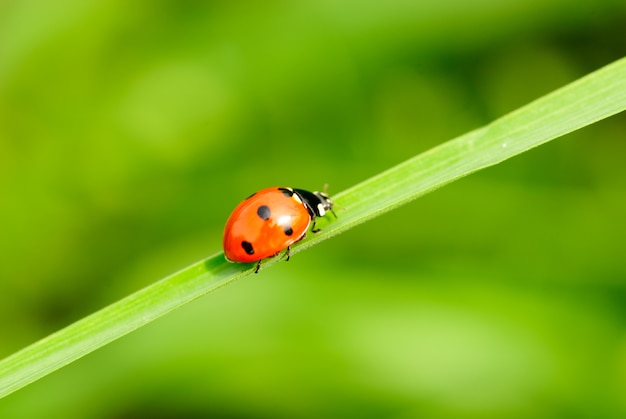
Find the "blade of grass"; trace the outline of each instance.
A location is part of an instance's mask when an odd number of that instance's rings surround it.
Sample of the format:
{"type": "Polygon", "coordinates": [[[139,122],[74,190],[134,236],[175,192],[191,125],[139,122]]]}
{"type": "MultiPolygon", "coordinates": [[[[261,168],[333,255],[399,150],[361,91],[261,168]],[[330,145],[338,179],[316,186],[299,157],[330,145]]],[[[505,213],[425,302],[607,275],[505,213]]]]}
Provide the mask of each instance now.
{"type": "MultiPolygon", "coordinates": [[[[293,254],[390,210],[461,177],[495,164],[563,135],[620,112],[626,109],[626,59],[621,59],[517,110],[480,129],[473,131],[408,160],[333,197],[338,206],[345,209],[337,220],[319,220],[324,230],[293,246],[293,254]]],[[[254,264],[229,264],[220,253],[184,269],[90,315],[0,361],[0,398],[11,393],[114,340],[195,299],[252,272],[254,264]]],[[[266,268],[278,260],[272,260],[262,265],[266,268]]]]}

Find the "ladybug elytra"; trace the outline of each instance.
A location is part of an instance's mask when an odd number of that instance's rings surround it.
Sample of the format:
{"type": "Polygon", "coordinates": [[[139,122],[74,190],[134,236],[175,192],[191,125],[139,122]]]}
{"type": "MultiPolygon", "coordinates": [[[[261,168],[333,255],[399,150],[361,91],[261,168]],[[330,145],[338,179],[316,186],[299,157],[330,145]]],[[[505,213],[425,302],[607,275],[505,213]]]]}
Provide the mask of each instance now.
{"type": "Polygon", "coordinates": [[[257,192],[248,197],[235,208],[226,223],[223,239],[223,246],[226,259],[232,262],[240,262],[244,263],[257,262],[255,273],[259,271],[261,260],[278,255],[281,251],[286,249],[286,260],[289,260],[290,246],[304,238],[312,222],[312,232],[319,232],[316,228],[316,217],[322,217],[329,211],[333,212],[333,203],[325,192],[311,192],[304,190],[285,187],[272,187],[257,192]]]}

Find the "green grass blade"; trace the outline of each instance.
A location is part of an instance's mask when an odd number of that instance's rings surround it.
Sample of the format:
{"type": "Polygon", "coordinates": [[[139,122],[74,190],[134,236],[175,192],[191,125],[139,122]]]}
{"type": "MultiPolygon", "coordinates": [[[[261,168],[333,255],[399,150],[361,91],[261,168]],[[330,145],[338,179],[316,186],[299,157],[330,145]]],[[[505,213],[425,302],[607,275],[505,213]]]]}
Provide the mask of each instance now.
{"type": "MultiPolygon", "coordinates": [[[[500,162],[553,139],[620,112],[626,109],[626,59],[621,59],[490,124],[432,149],[332,197],[341,209],[338,220],[322,220],[320,224],[324,229],[318,234],[312,234],[292,248],[295,253],[388,211],[463,176],[500,162]]],[[[253,271],[254,264],[228,264],[220,253],[157,282],[25,348],[0,362],[0,398],[5,396],[112,341],[189,302],[253,271]]],[[[263,264],[265,268],[278,261],[273,260],[263,264]]]]}

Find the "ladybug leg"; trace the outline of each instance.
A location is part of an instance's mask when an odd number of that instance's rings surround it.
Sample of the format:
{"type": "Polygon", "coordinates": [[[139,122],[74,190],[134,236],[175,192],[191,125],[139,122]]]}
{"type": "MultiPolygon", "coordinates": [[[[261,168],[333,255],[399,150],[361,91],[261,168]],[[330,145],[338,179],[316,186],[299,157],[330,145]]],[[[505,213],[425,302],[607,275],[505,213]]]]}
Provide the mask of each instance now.
{"type": "Polygon", "coordinates": [[[322,230],[318,228],[316,228],[316,220],[317,219],[313,218],[313,222],[311,231],[314,233],[316,233],[320,231],[322,230]]]}
{"type": "MultiPolygon", "coordinates": [[[[289,247],[288,245],[283,256],[284,258],[285,256],[285,261],[289,261],[290,260],[291,248],[291,244],[289,247]]],[[[296,241],[296,243],[302,240],[306,237],[306,233],[296,241]]],[[[273,256],[277,256],[280,252],[275,255],[273,256]]]]}
{"type": "Polygon", "coordinates": [[[261,261],[260,259],[257,263],[256,268],[254,272],[255,274],[258,273],[259,270],[261,265],[261,261]]]}

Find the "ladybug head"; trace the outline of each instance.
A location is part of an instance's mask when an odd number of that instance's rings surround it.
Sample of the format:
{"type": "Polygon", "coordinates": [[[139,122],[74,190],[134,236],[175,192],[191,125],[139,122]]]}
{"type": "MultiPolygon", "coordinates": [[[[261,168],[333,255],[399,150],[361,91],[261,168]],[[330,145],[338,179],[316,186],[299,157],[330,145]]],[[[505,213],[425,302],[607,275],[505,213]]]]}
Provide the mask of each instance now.
{"type": "Polygon", "coordinates": [[[333,203],[325,192],[311,192],[304,190],[298,189],[294,189],[294,192],[297,193],[307,208],[312,217],[323,217],[327,211],[331,211],[334,215],[333,207],[333,203]]]}

